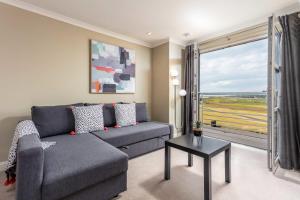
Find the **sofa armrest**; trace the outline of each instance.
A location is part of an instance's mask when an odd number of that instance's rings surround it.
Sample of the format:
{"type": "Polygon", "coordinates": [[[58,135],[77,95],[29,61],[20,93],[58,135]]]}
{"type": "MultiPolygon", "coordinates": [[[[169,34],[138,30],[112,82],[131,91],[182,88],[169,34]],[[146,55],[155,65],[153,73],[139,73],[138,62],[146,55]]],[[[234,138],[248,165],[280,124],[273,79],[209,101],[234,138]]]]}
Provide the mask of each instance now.
{"type": "Polygon", "coordinates": [[[171,140],[174,136],[174,126],[171,124],[169,124],[170,132],[170,138],[171,140]]]}
{"type": "Polygon", "coordinates": [[[170,130],[170,138],[171,140],[174,136],[174,125],[164,122],[152,121],[155,122],[162,124],[168,125],[170,130]]]}
{"type": "Polygon", "coordinates": [[[16,186],[17,191],[16,198],[18,200],[41,200],[41,186],[43,178],[44,156],[44,152],[42,147],[41,142],[37,134],[29,134],[31,135],[26,135],[18,139],[17,158],[17,174],[16,172],[17,178],[16,186]]]}

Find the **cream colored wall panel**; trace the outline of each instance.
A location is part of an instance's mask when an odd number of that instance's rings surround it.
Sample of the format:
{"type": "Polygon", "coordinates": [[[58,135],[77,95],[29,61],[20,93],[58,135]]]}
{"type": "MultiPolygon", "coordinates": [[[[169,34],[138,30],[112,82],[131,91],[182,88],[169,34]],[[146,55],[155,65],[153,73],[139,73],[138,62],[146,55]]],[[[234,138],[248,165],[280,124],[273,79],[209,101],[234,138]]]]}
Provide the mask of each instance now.
{"type": "Polygon", "coordinates": [[[79,102],[112,102],[127,101],[146,102],[148,105],[148,110],[151,111],[151,49],[143,46],[138,45],[87,30],[32,13],[0,3],[0,89],[1,93],[0,114],[0,161],[6,160],[9,147],[13,136],[14,129],[18,121],[30,117],[30,108],[34,105],[48,105],[67,104],[79,102]],[[89,40],[94,39],[100,41],[130,48],[135,50],[136,54],[136,94],[89,94],[89,40]]]}
{"type": "Polygon", "coordinates": [[[169,44],[168,42],[152,49],[152,105],[152,119],[154,120],[168,123],[169,121],[169,44]]]}

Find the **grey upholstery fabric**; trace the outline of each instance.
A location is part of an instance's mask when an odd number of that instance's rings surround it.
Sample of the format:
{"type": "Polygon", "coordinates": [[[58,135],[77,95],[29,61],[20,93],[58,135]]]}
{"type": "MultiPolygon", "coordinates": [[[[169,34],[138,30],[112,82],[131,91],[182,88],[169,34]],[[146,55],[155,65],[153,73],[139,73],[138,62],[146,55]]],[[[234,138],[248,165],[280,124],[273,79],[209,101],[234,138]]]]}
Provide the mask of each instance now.
{"type": "Polygon", "coordinates": [[[124,191],[126,191],[127,187],[127,175],[125,172],[117,176],[112,177],[102,182],[75,193],[65,198],[62,199],[64,200],[110,200],[115,196],[124,191]]]}
{"type": "Polygon", "coordinates": [[[127,167],[128,159],[127,155],[110,145],[90,134],[74,135],[62,135],[50,137],[42,139],[48,141],[56,141],[56,145],[49,149],[45,150],[44,177],[42,188],[42,200],[53,200],[62,198],[105,180],[123,173],[127,171],[127,167]]]}
{"type": "Polygon", "coordinates": [[[159,138],[155,138],[143,141],[136,143],[130,145],[125,148],[120,147],[119,149],[128,155],[130,159],[136,157],[153,151],[158,149],[163,148],[166,140],[170,139],[170,135],[166,135],[159,138]]]}
{"type": "Polygon", "coordinates": [[[103,108],[104,122],[105,127],[111,127],[116,125],[115,111],[114,110],[113,104],[105,104],[103,108]]]}
{"type": "Polygon", "coordinates": [[[172,124],[168,124],[168,125],[170,129],[170,138],[171,140],[174,136],[174,126],[172,124]]]}
{"type": "Polygon", "coordinates": [[[148,120],[148,116],[147,112],[146,103],[136,103],[136,121],[139,122],[147,122],[148,120]]]}
{"type": "MultiPolygon", "coordinates": [[[[75,126],[74,117],[72,111],[70,107],[71,105],[60,105],[58,106],[32,106],[31,111],[32,119],[36,127],[39,132],[41,138],[55,135],[68,133],[75,130],[75,126]]],[[[80,103],[78,104],[73,104],[73,106],[82,106],[85,104],[80,103]]]]}
{"type": "Polygon", "coordinates": [[[145,140],[166,135],[169,135],[171,132],[170,127],[168,124],[157,122],[144,122],[138,124],[134,126],[123,127],[119,128],[110,128],[107,132],[103,131],[96,131],[91,133],[103,140],[116,147],[120,147],[122,146],[131,144],[145,140]]]}
{"type": "Polygon", "coordinates": [[[36,134],[30,134],[32,135],[27,135],[20,138],[18,142],[17,155],[17,166],[16,197],[17,200],[41,200],[41,187],[43,179],[44,156],[44,152],[42,148],[40,140],[36,134]]]}
{"type": "Polygon", "coordinates": [[[282,168],[300,170],[300,100],[300,19],[298,16],[298,12],[290,15],[281,17],[279,18],[283,29],[282,36],[282,55],[281,88],[281,96],[279,110],[280,118],[279,141],[279,162],[282,168]]]}

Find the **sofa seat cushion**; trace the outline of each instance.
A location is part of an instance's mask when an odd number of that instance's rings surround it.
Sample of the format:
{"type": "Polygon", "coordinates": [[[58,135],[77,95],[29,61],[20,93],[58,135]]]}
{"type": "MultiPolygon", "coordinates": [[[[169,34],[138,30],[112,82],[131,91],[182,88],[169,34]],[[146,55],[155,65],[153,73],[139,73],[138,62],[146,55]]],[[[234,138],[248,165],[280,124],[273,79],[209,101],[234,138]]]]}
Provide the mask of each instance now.
{"type": "Polygon", "coordinates": [[[108,131],[96,131],[91,133],[103,140],[116,147],[120,147],[131,144],[146,140],[171,134],[170,126],[168,124],[157,122],[145,122],[132,126],[117,128],[109,128],[108,131]]]}
{"type": "Polygon", "coordinates": [[[65,197],[73,193],[103,181],[127,171],[128,165],[128,159],[127,155],[114,147],[88,133],[74,136],[68,135],[62,135],[45,138],[41,141],[56,141],[55,145],[45,150],[44,176],[42,186],[42,200],[53,200],[65,197]]]}

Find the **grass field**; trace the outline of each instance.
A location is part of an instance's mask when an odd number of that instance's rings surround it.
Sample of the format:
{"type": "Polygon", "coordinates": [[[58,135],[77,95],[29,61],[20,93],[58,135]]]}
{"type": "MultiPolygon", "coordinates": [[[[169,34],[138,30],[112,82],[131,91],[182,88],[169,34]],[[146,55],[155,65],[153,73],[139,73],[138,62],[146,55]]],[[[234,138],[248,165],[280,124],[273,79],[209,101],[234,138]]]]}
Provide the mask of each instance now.
{"type": "Polygon", "coordinates": [[[203,99],[203,108],[202,108],[204,124],[210,125],[212,119],[217,121],[217,125],[226,128],[249,131],[263,134],[267,134],[267,107],[265,98],[250,98],[228,97],[211,97],[203,99]]]}

